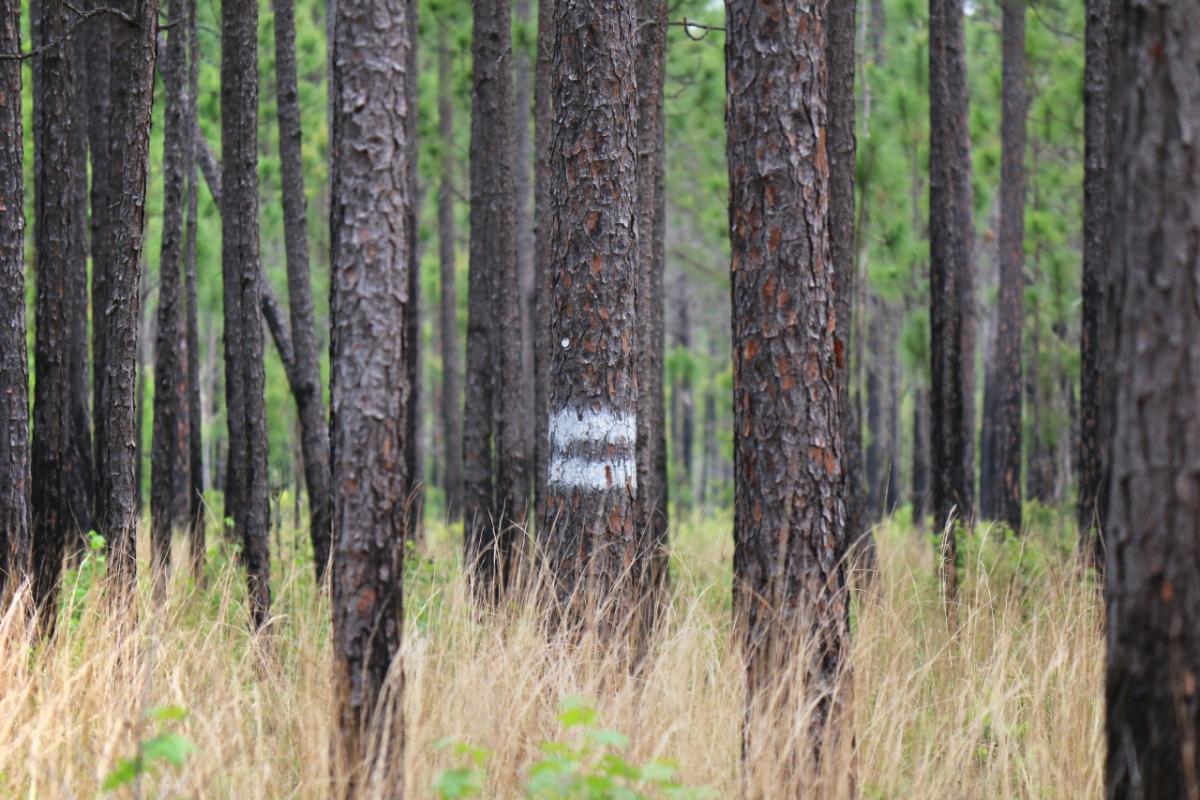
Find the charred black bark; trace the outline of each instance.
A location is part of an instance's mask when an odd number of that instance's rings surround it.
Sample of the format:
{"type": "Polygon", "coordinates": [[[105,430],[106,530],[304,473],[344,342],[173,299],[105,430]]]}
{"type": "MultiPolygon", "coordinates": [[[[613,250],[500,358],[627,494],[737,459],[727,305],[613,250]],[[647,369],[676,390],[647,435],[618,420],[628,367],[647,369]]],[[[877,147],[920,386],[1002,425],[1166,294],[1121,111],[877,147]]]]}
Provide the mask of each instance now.
{"type": "Polygon", "coordinates": [[[552,306],[552,260],[550,195],[551,187],[550,156],[553,118],[553,37],[555,0],[538,0],[538,24],[535,88],[534,267],[535,294],[533,332],[535,341],[534,388],[535,445],[534,450],[534,489],[538,526],[544,520],[548,494],[549,446],[549,370],[553,347],[550,319],[552,306]]]}
{"type": "Polygon", "coordinates": [[[726,0],[727,115],[733,310],[735,496],[734,608],[747,670],[747,701],[742,750],[747,779],[781,771],[795,783],[778,791],[791,797],[824,786],[817,794],[849,795],[853,776],[829,771],[852,744],[848,675],[849,621],[845,555],[848,543],[844,517],[843,426],[840,398],[846,364],[837,354],[838,272],[832,259],[829,207],[831,185],[827,146],[828,100],[825,41],[826,4],[788,0],[770,5],[740,0],[726,0]],[[810,714],[809,736],[790,741],[777,735],[771,719],[778,714],[810,714]],[[804,691],[789,688],[802,678],[804,691]]]}
{"type": "Polygon", "coordinates": [[[1200,421],[1195,412],[1200,391],[1200,320],[1195,312],[1200,299],[1200,245],[1195,222],[1200,215],[1200,165],[1188,127],[1200,116],[1200,18],[1190,3],[1127,3],[1114,5],[1115,45],[1112,101],[1117,120],[1113,145],[1112,268],[1123,286],[1118,357],[1114,379],[1117,394],[1106,539],[1105,596],[1107,610],[1106,719],[1107,744],[1106,793],[1109,798],[1195,797],[1200,794],[1200,699],[1195,690],[1200,649],[1200,537],[1200,491],[1195,466],[1200,447],[1200,421]]]}
{"type": "Polygon", "coordinates": [[[292,0],[273,0],[272,6],[275,19],[275,57],[281,174],[292,354],[295,366],[295,380],[291,387],[296,403],[301,432],[301,449],[310,508],[310,532],[318,585],[322,583],[330,552],[332,502],[329,459],[329,431],[323,399],[310,280],[307,235],[307,209],[301,151],[301,129],[296,67],[294,10],[292,0]]]}
{"type": "Polygon", "coordinates": [[[203,575],[206,530],[204,492],[205,488],[202,432],[203,418],[200,385],[200,360],[197,285],[197,250],[199,179],[196,154],[198,129],[197,108],[199,64],[199,51],[196,21],[196,0],[186,0],[186,23],[188,34],[188,78],[187,107],[188,123],[192,131],[192,150],[186,154],[188,186],[186,230],[185,274],[187,361],[187,395],[189,470],[189,548],[192,571],[198,579],[203,575]]]}
{"type": "Polygon", "coordinates": [[[334,495],[334,534],[332,572],[333,645],[338,726],[335,769],[342,770],[337,796],[350,797],[369,780],[381,796],[398,797],[403,787],[402,671],[396,667],[403,627],[402,596],[404,517],[401,513],[409,486],[403,445],[411,388],[408,384],[405,326],[410,309],[409,286],[410,161],[405,156],[416,121],[408,90],[409,49],[416,39],[406,0],[338,0],[333,45],[333,131],[331,208],[332,412],[331,443],[334,495]]]}

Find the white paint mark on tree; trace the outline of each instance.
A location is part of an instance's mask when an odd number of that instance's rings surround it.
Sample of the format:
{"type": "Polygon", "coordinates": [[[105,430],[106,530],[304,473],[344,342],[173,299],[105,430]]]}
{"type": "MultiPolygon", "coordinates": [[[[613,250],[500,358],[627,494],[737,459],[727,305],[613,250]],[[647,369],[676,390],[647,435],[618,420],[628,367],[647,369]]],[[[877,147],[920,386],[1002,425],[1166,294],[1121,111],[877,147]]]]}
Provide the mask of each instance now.
{"type": "Polygon", "coordinates": [[[565,409],[554,414],[550,421],[550,441],[551,459],[548,476],[550,485],[599,490],[618,488],[636,488],[636,419],[633,415],[615,414],[607,410],[565,409]]]}

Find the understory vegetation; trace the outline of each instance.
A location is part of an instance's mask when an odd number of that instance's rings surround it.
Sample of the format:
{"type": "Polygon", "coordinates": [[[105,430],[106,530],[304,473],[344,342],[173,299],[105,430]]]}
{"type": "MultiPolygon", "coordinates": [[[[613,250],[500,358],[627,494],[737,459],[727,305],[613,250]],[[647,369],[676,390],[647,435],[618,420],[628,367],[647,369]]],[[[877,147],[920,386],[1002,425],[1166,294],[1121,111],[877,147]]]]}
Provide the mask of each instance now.
{"type": "MultiPolygon", "coordinates": [[[[290,512],[274,533],[274,618],[269,637],[253,638],[245,622],[244,584],[233,547],[213,535],[203,585],[178,569],[164,602],[153,601],[148,569],[143,568],[136,624],[105,613],[98,546],[67,574],[57,634],[40,642],[15,604],[0,619],[0,797],[326,797],[334,728],[327,595],[316,590],[305,532],[292,526],[290,512]]],[[[631,675],[588,638],[568,645],[546,639],[534,608],[515,606],[484,615],[470,601],[459,564],[459,529],[431,523],[422,546],[411,553],[405,584],[406,628],[404,636],[405,782],[410,797],[732,797],[738,794],[744,669],[732,644],[730,520],[716,514],[686,520],[674,530],[670,612],[641,669],[631,675]]],[[[1082,574],[1069,554],[1075,531],[1047,512],[1022,539],[987,528],[963,537],[958,629],[949,631],[936,579],[934,540],[907,521],[904,510],[877,530],[878,578],[856,596],[853,613],[853,687],[859,792],[864,798],[1005,797],[1072,798],[1101,796],[1103,782],[1103,610],[1094,576],[1082,574]]]]}

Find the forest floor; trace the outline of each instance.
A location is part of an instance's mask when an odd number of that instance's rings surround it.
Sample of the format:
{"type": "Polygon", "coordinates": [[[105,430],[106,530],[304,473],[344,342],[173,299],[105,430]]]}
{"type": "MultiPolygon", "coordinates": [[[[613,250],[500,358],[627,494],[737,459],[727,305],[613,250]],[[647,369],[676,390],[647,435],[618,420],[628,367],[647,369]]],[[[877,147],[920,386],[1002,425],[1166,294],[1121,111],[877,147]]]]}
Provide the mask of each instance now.
{"type": "MultiPolygon", "coordinates": [[[[285,526],[273,544],[274,632],[269,659],[247,631],[240,574],[223,544],[214,541],[205,588],[178,574],[164,603],[154,603],[144,576],[135,636],[109,618],[92,579],[103,567],[95,554],[66,576],[59,634],[48,644],[28,637],[20,614],[10,610],[0,621],[0,798],[100,797],[108,784],[114,797],[323,798],[329,795],[332,714],[328,602],[317,593],[302,534],[285,526]]],[[[732,549],[729,519],[716,516],[684,523],[674,534],[672,613],[637,679],[580,649],[548,644],[530,612],[482,619],[467,600],[458,565],[458,532],[433,524],[424,551],[407,574],[404,678],[407,797],[463,797],[478,782],[480,798],[526,797],[537,775],[558,769],[635,771],[652,760],[671,763],[681,785],[707,788],[704,797],[738,797],[742,678],[738,652],[731,648],[730,577],[732,549]]],[[[949,633],[938,592],[930,539],[898,521],[878,530],[880,581],[855,602],[853,660],[858,785],[863,798],[1082,798],[1102,795],[1103,609],[1093,581],[1072,567],[1070,533],[1052,523],[1020,540],[989,534],[972,536],[962,549],[966,572],[956,633],[949,633]]],[[[665,770],[654,765],[642,777],[666,782],[665,770]]],[[[648,797],[686,796],[661,790],[647,790],[648,797]]]]}

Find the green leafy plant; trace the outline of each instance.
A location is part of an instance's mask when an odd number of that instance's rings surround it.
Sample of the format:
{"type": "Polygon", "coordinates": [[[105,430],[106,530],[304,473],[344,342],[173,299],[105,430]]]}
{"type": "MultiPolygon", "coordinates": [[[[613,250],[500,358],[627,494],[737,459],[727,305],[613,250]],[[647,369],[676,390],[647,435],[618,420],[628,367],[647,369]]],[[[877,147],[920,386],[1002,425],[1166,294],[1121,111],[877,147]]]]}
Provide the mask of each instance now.
{"type": "Polygon", "coordinates": [[[111,792],[123,787],[136,786],[144,775],[150,774],[159,767],[167,765],[182,768],[190,754],[195,751],[195,746],[183,736],[166,728],[187,718],[187,711],[179,706],[166,706],[153,709],[147,714],[147,718],[159,724],[159,732],[152,736],[139,742],[136,754],[129,758],[121,759],[102,781],[101,788],[104,792],[111,792]]]}

